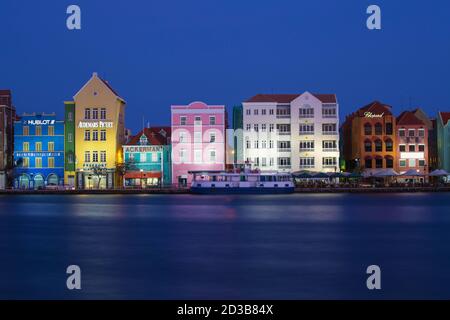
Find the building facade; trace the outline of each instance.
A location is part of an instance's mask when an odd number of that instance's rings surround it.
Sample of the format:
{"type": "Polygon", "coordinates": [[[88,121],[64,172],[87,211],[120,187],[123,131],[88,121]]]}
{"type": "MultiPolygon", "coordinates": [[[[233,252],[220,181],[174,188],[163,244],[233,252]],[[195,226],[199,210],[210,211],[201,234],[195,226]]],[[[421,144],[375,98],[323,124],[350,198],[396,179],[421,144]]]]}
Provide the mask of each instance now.
{"type": "Polygon", "coordinates": [[[437,120],[437,128],[438,160],[439,168],[450,172],[450,112],[439,112],[437,120]]]}
{"type": "Polygon", "coordinates": [[[429,172],[431,172],[438,169],[437,134],[436,119],[428,117],[428,116],[422,109],[418,108],[412,111],[416,117],[420,119],[428,129],[428,157],[427,161],[428,161],[427,167],[429,172]]]}
{"type": "Polygon", "coordinates": [[[65,170],[64,179],[65,185],[71,188],[75,188],[75,177],[76,173],[75,162],[75,104],[72,100],[64,103],[65,111],[65,120],[64,143],[64,147],[65,157],[64,166],[65,170]]]}
{"type": "Polygon", "coordinates": [[[96,72],[74,97],[75,108],[75,159],[76,187],[80,189],[111,189],[122,185],[122,176],[116,169],[117,163],[123,163],[123,153],[122,146],[125,141],[124,119],[125,115],[125,102],[107,82],[99,77],[96,72]]]}
{"type": "Polygon", "coordinates": [[[0,90],[0,189],[4,189],[11,186],[14,164],[13,160],[14,142],[14,121],[16,117],[15,109],[12,103],[12,96],[10,90],[0,90]]]}
{"type": "Polygon", "coordinates": [[[243,103],[243,157],[245,162],[251,165],[254,169],[292,172],[304,170],[322,172],[334,172],[339,170],[339,107],[336,96],[332,94],[314,94],[305,92],[301,94],[260,94],[253,97],[243,103]]]}
{"type": "Polygon", "coordinates": [[[14,173],[14,188],[19,189],[42,189],[50,187],[62,186],[64,183],[64,121],[56,119],[56,114],[25,114],[14,122],[14,160],[15,164],[14,173]]]}
{"type": "Polygon", "coordinates": [[[243,109],[242,105],[233,107],[232,122],[233,129],[232,140],[233,149],[232,160],[231,164],[235,165],[240,165],[244,164],[243,145],[243,109]]]}
{"type": "Polygon", "coordinates": [[[192,180],[192,176],[188,171],[205,170],[225,170],[226,116],[225,106],[221,105],[208,105],[202,102],[194,102],[188,105],[172,105],[171,110],[172,136],[172,183],[179,186],[188,186],[192,180]]]}
{"type": "Polygon", "coordinates": [[[124,187],[143,188],[169,186],[172,184],[171,173],[172,168],[171,163],[171,146],[170,142],[171,132],[171,127],[153,127],[144,129],[136,135],[131,137],[128,143],[123,146],[124,158],[124,187]]]}
{"type": "Polygon", "coordinates": [[[342,149],[346,171],[364,170],[369,172],[378,169],[394,169],[397,156],[395,144],[396,119],[392,113],[392,107],[377,101],[376,101],[361,108],[347,117],[341,128],[341,133],[343,136],[344,145],[342,149]]]}
{"type": "Polygon", "coordinates": [[[428,158],[429,160],[428,149],[429,133],[427,125],[415,115],[414,111],[404,111],[397,117],[396,128],[396,145],[398,158],[394,166],[397,172],[402,174],[409,170],[413,170],[426,175],[429,171],[428,158]]]}

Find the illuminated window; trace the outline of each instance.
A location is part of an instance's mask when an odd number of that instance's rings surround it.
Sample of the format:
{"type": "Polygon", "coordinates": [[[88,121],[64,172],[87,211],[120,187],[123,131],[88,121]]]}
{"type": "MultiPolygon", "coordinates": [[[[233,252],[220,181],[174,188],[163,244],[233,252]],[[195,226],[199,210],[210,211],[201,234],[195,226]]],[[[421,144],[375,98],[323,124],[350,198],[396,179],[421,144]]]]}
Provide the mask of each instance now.
{"type": "Polygon", "coordinates": [[[24,136],[28,136],[29,134],[29,127],[28,126],[24,126],[23,129],[23,134],[24,136]]]}
{"type": "Polygon", "coordinates": [[[38,168],[42,168],[42,159],[41,157],[37,157],[36,159],[35,157],[35,167],[38,168]]]}
{"type": "Polygon", "coordinates": [[[92,135],[92,140],[94,141],[98,141],[98,130],[93,130],[92,135]]]}
{"type": "Polygon", "coordinates": [[[216,125],[216,117],[215,116],[211,116],[209,117],[210,121],[210,125],[216,125]]]}
{"type": "Polygon", "coordinates": [[[101,130],[100,135],[100,140],[102,141],[106,141],[106,130],[101,130]]]}
{"type": "Polygon", "coordinates": [[[91,112],[90,108],[85,108],[85,119],[88,120],[91,118],[91,112]]]}
{"type": "Polygon", "coordinates": [[[186,116],[180,116],[180,125],[186,125],[186,118],[187,120],[186,116]]]}
{"type": "Polygon", "coordinates": [[[152,155],[152,162],[157,162],[158,160],[158,153],[157,152],[153,152],[152,155]]]}
{"type": "Polygon", "coordinates": [[[100,113],[100,119],[102,120],[106,120],[106,108],[101,108],[100,113]]]}
{"type": "Polygon", "coordinates": [[[36,126],[35,129],[35,135],[37,136],[41,136],[42,134],[42,130],[41,126],[36,126]]]}
{"type": "Polygon", "coordinates": [[[54,136],[54,126],[48,126],[48,135],[50,136],[54,136]]]}
{"type": "Polygon", "coordinates": [[[54,157],[49,157],[48,160],[48,168],[54,168],[54,159],[55,161],[54,157]]]}
{"type": "Polygon", "coordinates": [[[23,151],[29,151],[29,142],[24,142],[23,145],[23,151]]]}
{"type": "Polygon", "coordinates": [[[214,150],[210,150],[209,153],[209,158],[210,162],[216,162],[216,151],[214,150]]]}
{"type": "Polygon", "coordinates": [[[53,152],[54,150],[54,142],[48,142],[48,151],[49,151],[53,152]]]}
{"type": "Polygon", "coordinates": [[[100,162],[104,162],[102,163],[106,162],[106,151],[101,151],[100,156],[100,162]]]}
{"type": "Polygon", "coordinates": [[[90,130],[85,130],[84,139],[86,141],[90,141],[90,130]]]}
{"type": "Polygon", "coordinates": [[[92,111],[92,119],[97,120],[98,120],[98,108],[94,108],[92,111]]]}
{"type": "Polygon", "coordinates": [[[202,161],[202,151],[201,149],[197,149],[195,150],[194,151],[194,163],[201,163],[202,161]]]}
{"type": "Polygon", "coordinates": [[[216,134],[214,133],[210,133],[210,143],[212,143],[216,142],[216,134]]]}
{"type": "Polygon", "coordinates": [[[73,134],[72,133],[68,133],[67,137],[67,141],[70,142],[74,141],[73,140],[73,134]]]}
{"type": "Polygon", "coordinates": [[[29,159],[30,158],[26,157],[22,159],[24,160],[23,161],[22,165],[24,168],[28,168],[29,166],[29,159]]]}
{"type": "Polygon", "coordinates": [[[89,151],[85,151],[85,162],[88,162],[86,163],[90,162],[90,152],[89,151]]]}
{"type": "Polygon", "coordinates": [[[36,142],[35,145],[35,151],[40,152],[42,151],[42,142],[36,142]]]}
{"type": "Polygon", "coordinates": [[[92,158],[93,162],[98,162],[98,151],[93,151],[93,157],[92,158]]]}

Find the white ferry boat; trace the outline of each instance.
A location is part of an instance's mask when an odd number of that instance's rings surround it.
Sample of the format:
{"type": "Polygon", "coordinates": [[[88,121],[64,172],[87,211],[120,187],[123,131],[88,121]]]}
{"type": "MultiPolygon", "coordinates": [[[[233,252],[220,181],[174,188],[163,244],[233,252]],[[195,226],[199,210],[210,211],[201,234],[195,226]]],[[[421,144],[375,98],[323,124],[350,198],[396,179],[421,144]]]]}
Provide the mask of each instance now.
{"type": "Polygon", "coordinates": [[[284,194],[294,192],[294,185],[291,173],[265,172],[249,172],[233,173],[221,171],[190,171],[189,173],[193,175],[193,179],[191,185],[191,192],[199,194],[250,194],[284,194]]]}

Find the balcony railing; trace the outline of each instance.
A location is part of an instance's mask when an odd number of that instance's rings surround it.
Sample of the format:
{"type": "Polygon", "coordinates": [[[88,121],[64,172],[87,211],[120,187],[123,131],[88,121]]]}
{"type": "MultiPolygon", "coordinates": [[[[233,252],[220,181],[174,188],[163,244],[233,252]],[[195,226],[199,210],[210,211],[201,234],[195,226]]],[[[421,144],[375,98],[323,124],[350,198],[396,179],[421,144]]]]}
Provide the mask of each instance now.
{"type": "Polygon", "coordinates": [[[301,131],[300,130],[299,135],[314,135],[314,131],[301,131]]]}
{"type": "Polygon", "coordinates": [[[289,132],[284,131],[282,132],[278,131],[278,135],[289,135],[291,134],[290,130],[289,132]]]}
{"type": "Polygon", "coordinates": [[[300,148],[299,151],[302,152],[312,152],[316,149],[312,148],[300,148]]]}
{"type": "Polygon", "coordinates": [[[336,148],[323,148],[323,151],[326,152],[335,152],[339,150],[336,148]]]}
{"type": "Polygon", "coordinates": [[[278,148],[278,152],[291,152],[291,148],[278,148]]]}
{"type": "Polygon", "coordinates": [[[316,166],[313,164],[300,164],[299,168],[302,169],[308,169],[313,168],[316,166]]]}
{"type": "Polygon", "coordinates": [[[278,165],[278,168],[281,169],[290,169],[291,167],[290,163],[289,165],[278,165]]]}
{"type": "Polygon", "coordinates": [[[325,135],[337,135],[337,131],[323,131],[322,134],[325,135]]]}

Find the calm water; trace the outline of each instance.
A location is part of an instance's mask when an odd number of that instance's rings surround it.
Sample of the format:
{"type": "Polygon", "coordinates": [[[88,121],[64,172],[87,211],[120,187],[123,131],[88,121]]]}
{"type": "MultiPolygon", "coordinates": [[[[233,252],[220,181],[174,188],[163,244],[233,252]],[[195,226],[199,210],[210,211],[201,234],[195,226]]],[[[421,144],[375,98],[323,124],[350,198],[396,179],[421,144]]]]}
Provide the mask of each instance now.
{"type": "Polygon", "coordinates": [[[382,195],[319,194],[274,196],[110,195],[76,196],[0,196],[0,298],[95,298],[204,299],[227,298],[233,299],[372,298],[450,298],[450,194],[404,194],[382,195]],[[374,292],[366,289],[366,266],[378,264],[382,271],[382,291],[374,292]],[[82,291],[66,290],[66,267],[71,264],[80,265],[82,272],[82,291]]]}

